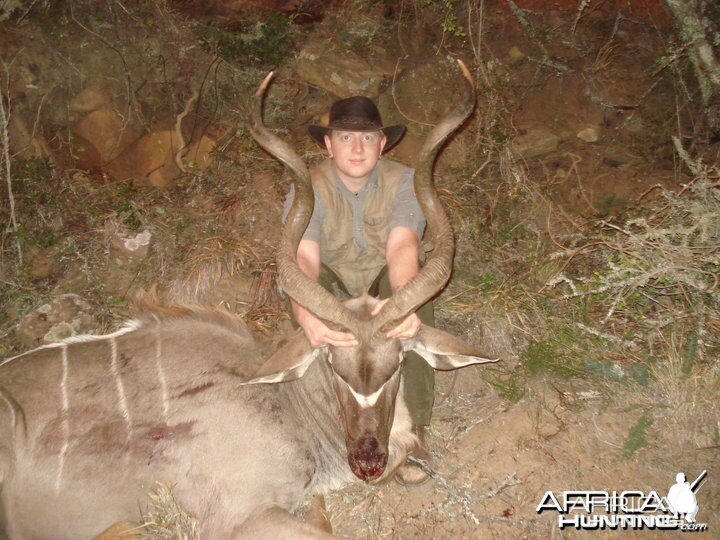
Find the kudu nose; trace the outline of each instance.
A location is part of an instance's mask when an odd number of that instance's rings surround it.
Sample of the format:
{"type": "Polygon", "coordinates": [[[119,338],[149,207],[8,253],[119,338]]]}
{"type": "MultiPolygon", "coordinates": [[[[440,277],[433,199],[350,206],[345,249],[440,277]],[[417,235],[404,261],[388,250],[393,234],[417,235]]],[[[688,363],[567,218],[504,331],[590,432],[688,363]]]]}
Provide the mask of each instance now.
{"type": "Polygon", "coordinates": [[[367,435],[360,438],[354,451],[349,454],[349,464],[353,473],[359,478],[365,481],[368,481],[378,477],[383,473],[387,464],[387,453],[378,449],[379,445],[377,439],[372,436],[367,435]]]}

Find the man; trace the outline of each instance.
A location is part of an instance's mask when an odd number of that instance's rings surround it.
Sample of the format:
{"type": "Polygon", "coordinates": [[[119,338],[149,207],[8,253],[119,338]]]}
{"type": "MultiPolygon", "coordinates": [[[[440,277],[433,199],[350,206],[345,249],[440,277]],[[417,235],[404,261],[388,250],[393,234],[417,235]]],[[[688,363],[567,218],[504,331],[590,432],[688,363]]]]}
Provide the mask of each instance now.
{"type": "Polygon", "coordinates": [[[670,504],[673,510],[680,516],[684,515],[686,522],[690,523],[694,523],[699,509],[695,493],[692,486],[689,483],[684,473],[680,472],[676,476],[676,483],[670,488],[667,496],[667,500],[670,504]]]}
{"type": "MultiPolygon", "coordinates": [[[[357,96],[335,102],[331,107],[328,126],[308,126],[311,137],[328,151],[328,158],[311,171],[315,202],[314,211],[297,251],[297,262],[302,271],[331,291],[342,291],[354,296],[368,290],[383,299],[374,310],[375,315],[391,295],[416,275],[419,269],[421,239],[426,221],[413,192],[413,170],[380,156],[400,140],[405,130],[401,125],[383,126],[378,109],[370,99],[357,96]]],[[[434,371],[416,352],[406,353],[403,366],[404,394],[422,448],[415,457],[429,458],[425,440],[426,430],[430,422],[434,393],[434,371]]],[[[359,344],[352,334],[331,329],[307,310],[292,301],[293,316],[305,333],[312,347],[335,346],[353,346],[359,344]]],[[[421,322],[433,326],[432,304],[427,303],[386,334],[391,338],[408,339],[417,335],[421,322]]],[[[427,476],[418,470],[398,479],[407,484],[421,483],[427,476]]],[[[286,199],[284,217],[288,214],[294,194],[292,190],[286,199]]]]}

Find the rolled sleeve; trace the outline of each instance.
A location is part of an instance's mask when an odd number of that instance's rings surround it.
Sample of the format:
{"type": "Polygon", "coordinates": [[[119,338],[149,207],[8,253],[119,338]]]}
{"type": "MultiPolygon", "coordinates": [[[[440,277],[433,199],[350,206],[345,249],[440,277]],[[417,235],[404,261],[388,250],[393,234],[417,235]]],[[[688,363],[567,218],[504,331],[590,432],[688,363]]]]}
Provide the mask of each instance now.
{"type": "Polygon", "coordinates": [[[414,170],[410,169],[400,182],[394,197],[392,204],[388,230],[398,226],[403,226],[415,231],[421,240],[426,224],[424,215],[415,196],[413,180],[414,170]]]}
{"type": "MultiPolygon", "coordinates": [[[[315,193],[314,198],[314,208],[308,225],[302,237],[303,240],[312,240],[319,243],[321,236],[321,226],[324,216],[324,210],[321,201],[315,193]]],[[[295,196],[295,188],[293,183],[286,197],[283,208],[282,217],[282,222],[285,223],[295,196]]]]}

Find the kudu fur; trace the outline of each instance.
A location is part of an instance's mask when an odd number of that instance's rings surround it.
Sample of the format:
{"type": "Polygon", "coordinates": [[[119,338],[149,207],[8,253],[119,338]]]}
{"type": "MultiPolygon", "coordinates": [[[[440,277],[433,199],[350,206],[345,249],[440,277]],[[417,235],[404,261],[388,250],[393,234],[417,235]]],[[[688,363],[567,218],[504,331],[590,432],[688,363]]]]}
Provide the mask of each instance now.
{"type": "Polygon", "coordinates": [[[370,315],[376,300],[365,296],[341,303],[302,273],[295,262],[295,250],[312,211],[312,192],[306,167],[291,148],[264,129],[260,107],[269,77],[261,85],[253,100],[250,122],[254,138],[298,176],[297,194],[285,227],[277,261],[281,283],[290,297],[329,323],[350,330],[358,337],[358,347],[312,349],[301,331],[269,357],[238,319],[210,310],[179,308],[151,313],[110,335],[80,337],[45,346],[0,362],[0,526],[11,539],[90,539],[118,520],[132,520],[147,503],[147,490],[160,481],[171,487],[180,504],[199,521],[201,538],[323,538],[332,536],[290,514],[307,495],[337,488],[355,479],[380,480],[390,477],[416,443],[402,395],[401,366],[403,351],[414,348],[436,369],[451,369],[488,361],[471,346],[440,330],[422,327],[416,338],[405,341],[385,339],[385,331],[435,294],[449,278],[453,249],[452,232],[431,183],[432,164],[439,147],[473,109],[474,93],[467,70],[461,66],[468,81],[465,99],[427,138],[416,173],[416,192],[434,236],[435,252],[419,275],[393,296],[376,317],[370,315]]]}

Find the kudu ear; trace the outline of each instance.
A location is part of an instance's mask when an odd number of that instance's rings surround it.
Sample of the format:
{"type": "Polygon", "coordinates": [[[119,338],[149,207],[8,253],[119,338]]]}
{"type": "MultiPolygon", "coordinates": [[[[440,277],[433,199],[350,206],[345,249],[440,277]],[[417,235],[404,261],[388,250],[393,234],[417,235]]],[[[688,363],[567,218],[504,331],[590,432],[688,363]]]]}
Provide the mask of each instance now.
{"type": "Polygon", "coordinates": [[[245,384],[274,383],[291,381],[302,377],[314,360],[324,357],[327,353],[327,348],[313,349],[302,331],[299,332],[287,343],[270,356],[256,373],[245,384]]]}
{"type": "Polygon", "coordinates": [[[498,362],[500,358],[491,358],[479,352],[471,345],[449,333],[422,324],[420,330],[416,336],[403,342],[403,350],[413,350],[425,359],[436,370],[451,370],[475,364],[498,362]]]}

